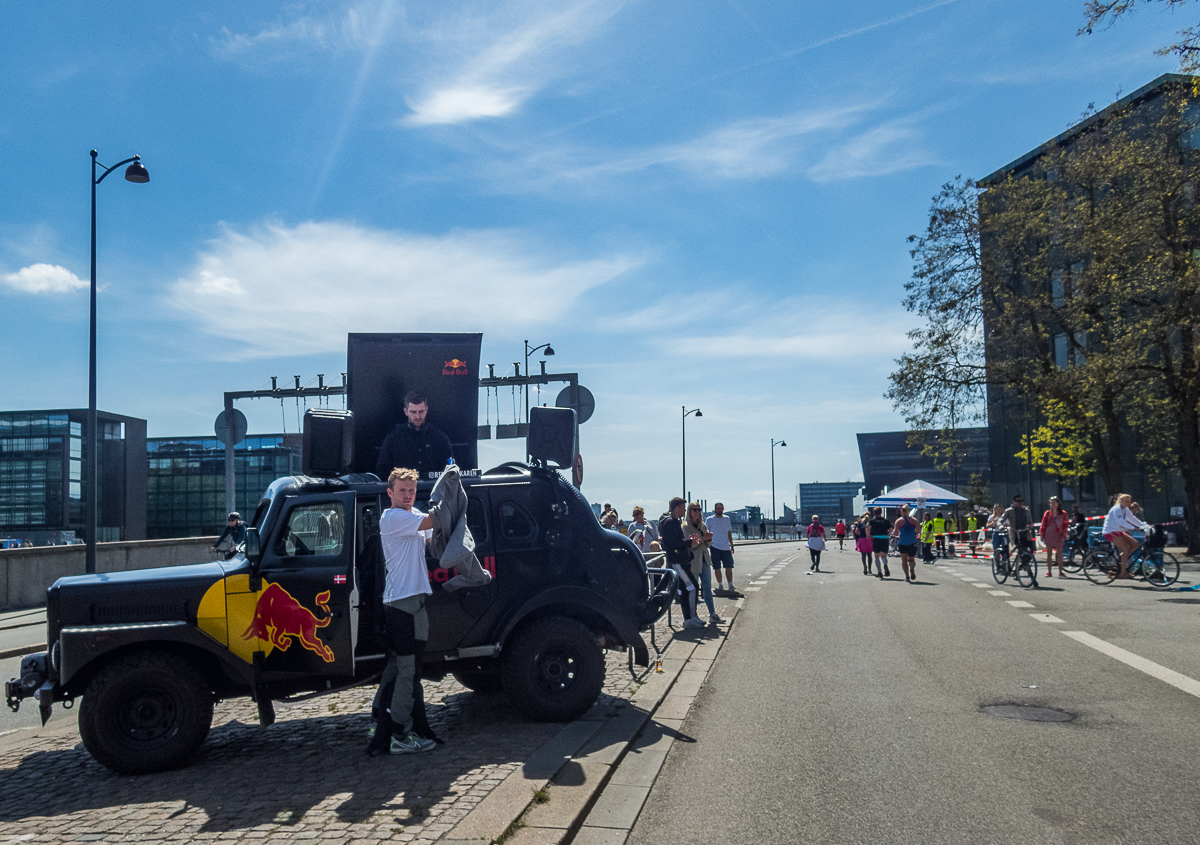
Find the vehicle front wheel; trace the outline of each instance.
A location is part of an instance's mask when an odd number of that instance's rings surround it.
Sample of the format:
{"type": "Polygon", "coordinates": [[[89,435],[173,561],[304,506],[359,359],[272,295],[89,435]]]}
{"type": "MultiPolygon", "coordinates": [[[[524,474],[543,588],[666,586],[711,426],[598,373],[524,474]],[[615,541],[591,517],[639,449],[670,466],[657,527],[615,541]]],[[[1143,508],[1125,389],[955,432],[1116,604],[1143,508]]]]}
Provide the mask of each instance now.
{"type": "Polygon", "coordinates": [[[604,653],[595,635],[587,626],[577,620],[563,617],[549,617],[537,621],[520,631],[505,645],[501,660],[501,675],[504,689],[518,709],[531,719],[542,721],[568,721],[581,715],[589,709],[601,692],[605,675],[604,653]]]}
{"type": "Polygon", "coordinates": [[[212,690],[202,672],[190,660],[163,652],[139,652],[126,655],[103,668],[88,684],[80,704],[79,727],[81,738],[89,753],[104,766],[120,774],[143,774],[177,768],[186,764],[205,739],[212,723],[214,702],[212,690]]]}

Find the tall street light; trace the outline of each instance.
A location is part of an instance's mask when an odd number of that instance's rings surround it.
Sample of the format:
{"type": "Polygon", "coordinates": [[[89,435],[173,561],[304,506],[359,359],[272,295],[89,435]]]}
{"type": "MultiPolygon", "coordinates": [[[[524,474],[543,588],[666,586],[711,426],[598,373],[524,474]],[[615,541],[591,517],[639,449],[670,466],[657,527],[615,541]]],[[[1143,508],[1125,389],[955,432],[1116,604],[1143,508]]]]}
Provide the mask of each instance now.
{"type": "Polygon", "coordinates": [[[688,496],[686,481],[686,418],[693,414],[698,417],[703,417],[700,409],[687,410],[685,406],[681,406],[682,412],[681,424],[682,428],[682,478],[683,496],[686,500],[688,496]]]}
{"type": "Polygon", "coordinates": [[[775,441],[772,437],[771,442],[771,464],[772,486],[772,537],[775,538],[777,531],[777,522],[775,492],[774,448],[777,446],[786,447],[786,442],[782,441],[775,441]]]}
{"type": "Polygon", "coordinates": [[[140,162],[140,156],[135,155],[109,167],[97,163],[97,150],[91,150],[91,241],[90,264],[90,326],[89,349],[89,401],[87,427],[88,473],[85,515],[86,543],[85,572],[91,574],[95,572],[96,562],[96,546],[98,527],[97,513],[99,449],[96,380],[97,294],[96,267],[96,187],[116,168],[128,164],[125,174],[126,181],[137,183],[147,183],[150,179],[148,171],[140,162]],[[97,178],[97,167],[103,171],[97,178]]]}
{"type": "MultiPolygon", "coordinates": [[[[525,374],[527,378],[530,375],[528,362],[530,355],[539,350],[544,348],[546,356],[552,356],[556,354],[549,342],[535,347],[530,347],[529,340],[524,340],[525,352],[525,374]]],[[[526,425],[529,421],[529,385],[525,384],[525,409],[526,425]]]]}

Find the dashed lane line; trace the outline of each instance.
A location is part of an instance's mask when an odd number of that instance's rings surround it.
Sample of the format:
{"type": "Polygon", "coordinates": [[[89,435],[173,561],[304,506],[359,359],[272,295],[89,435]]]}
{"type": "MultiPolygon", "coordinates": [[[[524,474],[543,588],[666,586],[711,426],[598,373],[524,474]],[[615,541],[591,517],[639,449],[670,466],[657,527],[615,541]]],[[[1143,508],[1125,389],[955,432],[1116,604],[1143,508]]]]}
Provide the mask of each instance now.
{"type": "Polygon", "coordinates": [[[990,588],[987,583],[976,582],[971,585],[974,587],[986,589],[990,588]]]}
{"type": "Polygon", "coordinates": [[[991,590],[988,595],[997,596],[1009,596],[1012,594],[1003,590],[991,590]]]}
{"type": "Polygon", "coordinates": [[[1030,616],[1039,621],[1046,623],[1058,623],[1065,624],[1066,621],[1047,613],[1031,613],[1030,616]]]}
{"type": "Polygon", "coordinates": [[[1036,606],[1034,604],[1021,600],[1011,600],[1004,602],[1012,607],[1021,608],[1032,608],[1036,606]]]}
{"type": "Polygon", "coordinates": [[[1063,634],[1106,655],[1191,695],[1200,698],[1200,681],[1174,671],[1098,638],[1083,631],[1062,631],[1063,634]]]}

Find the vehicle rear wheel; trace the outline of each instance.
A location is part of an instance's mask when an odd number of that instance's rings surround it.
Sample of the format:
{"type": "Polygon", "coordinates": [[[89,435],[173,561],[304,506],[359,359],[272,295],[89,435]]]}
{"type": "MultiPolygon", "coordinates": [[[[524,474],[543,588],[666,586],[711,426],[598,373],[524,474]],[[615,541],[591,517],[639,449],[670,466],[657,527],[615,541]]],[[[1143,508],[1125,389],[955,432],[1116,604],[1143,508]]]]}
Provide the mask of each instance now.
{"type": "Polygon", "coordinates": [[[1009,566],[1007,554],[1000,550],[993,551],[992,565],[992,569],[994,580],[1001,585],[1005,583],[1009,574],[1009,566]]]}
{"type": "Polygon", "coordinates": [[[515,705],[529,718],[540,721],[567,721],[582,715],[595,701],[602,690],[605,674],[604,654],[595,634],[585,625],[577,620],[563,617],[549,617],[537,621],[520,631],[505,645],[501,660],[501,675],[504,689],[515,705]]]}
{"type": "Polygon", "coordinates": [[[1094,583],[1104,585],[1111,584],[1119,572],[1119,559],[1114,555],[1102,550],[1097,550],[1090,553],[1085,557],[1083,569],[1085,576],[1094,583]]]}
{"type": "Polygon", "coordinates": [[[471,668],[452,669],[451,674],[461,685],[472,691],[482,694],[492,694],[502,692],[503,687],[499,671],[493,671],[471,668]]]}
{"type": "Polygon", "coordinates": [[[212,690],[202,672],[190,660],[163,652],[138,652],[125,655],[102,669],[88,684],[80,704],[79,729],[85,747],[98,762],[117,773],[130,775],[163,771],[185,765],[205,739],[212,723],[214,702],[212,690]]]}

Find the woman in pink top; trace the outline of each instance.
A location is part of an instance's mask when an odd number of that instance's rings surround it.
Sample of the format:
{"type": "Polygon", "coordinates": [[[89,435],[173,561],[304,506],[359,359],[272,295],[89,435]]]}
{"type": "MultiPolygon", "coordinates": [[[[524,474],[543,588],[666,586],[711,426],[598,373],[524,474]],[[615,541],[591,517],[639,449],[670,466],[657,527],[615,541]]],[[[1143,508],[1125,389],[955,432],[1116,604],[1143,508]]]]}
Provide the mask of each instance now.
{"type": "Polygon", "coordinates": [[[1053,562],[1057,561],[1059,577],[1064,577],[1062,554],[1063,546],[1068,534],[1069,522],[1069,516],[1064,510],[1058,497],[1050,497],[1049,502],[1049,509],[1044,513],[1040,528],[1041,536],[1046,548],[1047,558],[1047,577],[1052,577],[1051,566],[1053,562]]]}

